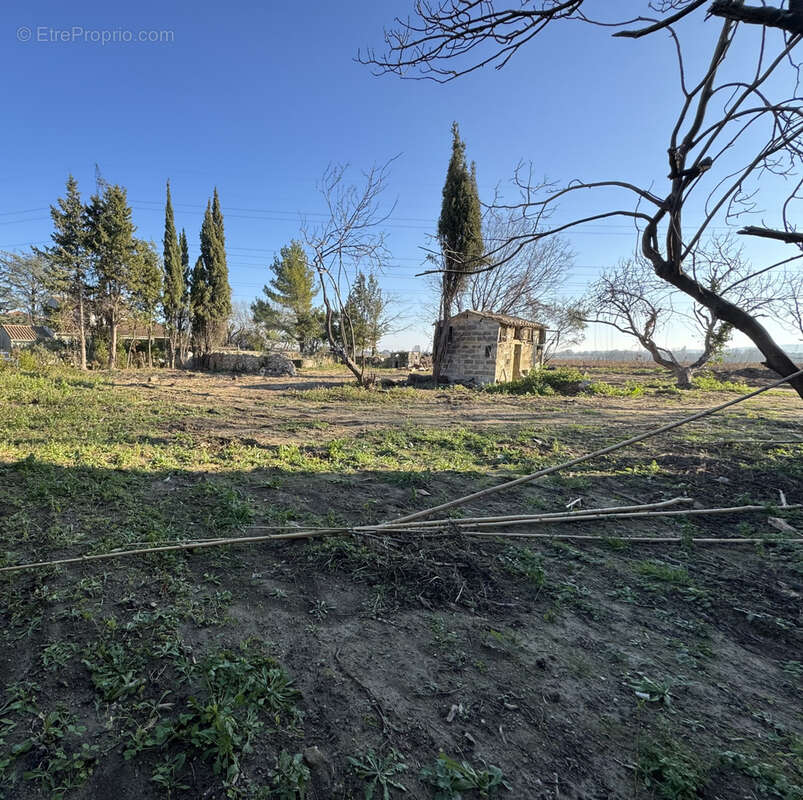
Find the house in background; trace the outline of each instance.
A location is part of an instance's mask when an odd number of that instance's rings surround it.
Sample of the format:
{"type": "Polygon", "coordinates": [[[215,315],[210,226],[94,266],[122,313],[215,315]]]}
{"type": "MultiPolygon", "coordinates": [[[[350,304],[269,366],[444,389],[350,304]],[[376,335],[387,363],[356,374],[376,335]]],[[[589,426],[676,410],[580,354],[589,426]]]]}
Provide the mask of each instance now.
{"type": "Polygon", "coordinates": [[[543,357],[547,328],[542,324],[516,317],[484,311],[466,310],[436,325],[435,340],[436,344],[443,325],[447,326],[445,351],[440,376],[452,382],[482,384],[516,380],[543,364],[543,357]]]}
{"type": "Polygon", "coordinates": [[[4,351],[8,352],[33,345],[38,341],[54,338],[52,332],[43,326],[20,325],[14,324],[4,324],[0,326],[0,351],[4,351]]]}
{"type": "Polygon", "coordinates": [[[385,368],[398,369],[414,369],[420,367],[422,361],[420,351],[396,351],[383,358],[382,365],[385,368]]]}

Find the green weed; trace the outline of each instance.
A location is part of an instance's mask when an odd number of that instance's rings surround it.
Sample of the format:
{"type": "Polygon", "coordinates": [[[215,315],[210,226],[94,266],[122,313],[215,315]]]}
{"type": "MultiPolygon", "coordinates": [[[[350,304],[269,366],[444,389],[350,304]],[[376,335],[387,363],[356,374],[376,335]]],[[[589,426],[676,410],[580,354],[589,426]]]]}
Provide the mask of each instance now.
{"type": "Polygon", "coordinates": [[[462,796],[462,792],[477,791],[480,797],[486,798],[495,795],[500,788],[511,790],[510,785],[504,780],[502,771],[497,767],[490,765],[479,771],[466,761],[459,762],[440,752],[434,766],[421,769],[420,776],[422,781],[432,786],[434,791],[434,800],[459,800],[462,796]]]}
{"type": "Polygon", "coordinates": [[[376,790],[381,789],[382,800],[390,800],[392,787],[406,793],[407,788],[394,777],[406,771],[409,767],[403,761],[401,754],[393,748],[389,753],[382,757],[377,755],[374,751],[369,750],[364,754],[356,756],[349,756],[347,760],[356,776],[365,783],[364,790],[364,800],[373,800],[376,790]]]}

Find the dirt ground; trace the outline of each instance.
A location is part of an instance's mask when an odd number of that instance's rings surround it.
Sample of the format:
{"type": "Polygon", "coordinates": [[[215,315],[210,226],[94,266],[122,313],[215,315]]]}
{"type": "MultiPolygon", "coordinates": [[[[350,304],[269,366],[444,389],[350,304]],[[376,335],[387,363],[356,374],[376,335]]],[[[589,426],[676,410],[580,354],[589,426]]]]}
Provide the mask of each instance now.
{"type": "MultiPolygon", "coordinates": [[[[444,798],[495,796],[538,800],[803,797],[803,727],[799,710],[803,680],[803,548],[783,540],[803,536],[803,513],[777,507],[803,498],[803,402],[782,388],[673,432],[462,509],[469,516],[601,507],[688,497],[699,507],[764,504],[758,513],[545,525],[538,532],[600,534],[596,542],[465,536],[447,526],[433,537],[348,535],[119,559],[0,576],[3,650],[0,654],[0,798],[296,797],[341,798],[383,797],[444,798]],[[691,537],[764,537],[763,545],[693,546],[691,537]],[[678,544],[628,544],[633,536],[681,536],[678,544]]],[[[0,376],[0,537],[5,564],[192,539],[229,538],[287,526],[342,526],[388,520],[585,453],[652,427],[739,396],[733,391],[670,392],[658,385],[637,396],[512,396],[460,389],[359,391],[342,375],[311,372],[290,380],[161,370],[87,380],[78,376],[0,376]]],[[[591,376],[618,384],[653,377],[605,369],[591,376]]],[[[716,377],[763,385],[770,373],[743,371],[716,377]]]]}

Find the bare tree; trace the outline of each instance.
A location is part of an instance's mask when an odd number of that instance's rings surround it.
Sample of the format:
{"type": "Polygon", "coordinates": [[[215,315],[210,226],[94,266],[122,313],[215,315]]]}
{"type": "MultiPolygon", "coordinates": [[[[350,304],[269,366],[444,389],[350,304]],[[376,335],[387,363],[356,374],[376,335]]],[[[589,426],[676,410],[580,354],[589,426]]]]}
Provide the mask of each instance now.
{"type": "MultiPolygon", "coordinates": [[[[658,277],[646,259],[637,257],[621,263],[615,268],[604,273],[592,286],[586,300],[587,309],[586,322],[604,324],[636,339],[656,363],[672,372],[679,388],[691,388],[693,375],[713,358],[721,353],[733,333],[733,325],[719,318],[706,306],[693,302],[658,277]],[[680,357],[680,348],[658,344],[661,337],[681,337],[683,328],[699,342],[702,350],[695,360],[680,357]]],[[[730,239],[714,240],[708,249],[698,251],[691,259],[692,271],[695,280],[756,316],[768,312],[775,294],[772,283],[778,284],[769,274],[753,276],[741,252],[730,239]]]]}
{"type": "MultiPolygon", "coordinates": [[[[681,101],[674,124],[667,133],[668,171],[645,188],[618,176],[608,180],[573,182],[563,187],[534,187],[526,176],[517,176],[523,196],[515,207],[534,224],[531,233],[516,240],[519,246],[591,221],[622,218],[632,221],[638,233],[640,252],[660,279],[685,293],[712,315],[746,334],[764,355],[766,365],[784,377],[799,370],[754,314],[695,277],[688,264],[713,224],[743,225],[738,232],[801,246],[803,238],[791,222],[803,197],[801,133],[803,117],[795,53],[803,38],[803,0],[788,0],[788,9],[766,5],[750,6],[739,0],[656,0],[646,5],[652,16],[626,20],[592,18],[585,11],[594,0],[523,0],[512,9],[497,9],[493,0],[417,0],[413,17],[385,33],[387,52],[379,58],[370,50],[362,60],[380,71],[405,75],[411,70],[436,81],[448,81],[486,65],[502,68],[516,52],[552,23],[571,19],[616,29],[614,35],[633,39],[664,31],[677,57],[681,101]],[[601,189],[621,195],[621,205],[553,226],[542,226],[545,213],[574,193],[601,189]],[[719,34],[706,65],[694,77],[688,63],[700,61],[698,52],[689,60],[674,23],[695,15],[719,25],[719,34]],[[744,225],[746,215],[758,213],[765,193],[774,218],[771,226],[744,225]],[[780,204],[773,196],[779,174],[791,188],[780,204]],[[702,212],[690,213],[702,204],[702,212]]],[[[760,267],[759,273],[803,257],[803,251],[779,263],[760,267]]],[[[803,377],[789,381],[803,398],[803,377]]]]}
{"type": "Polygon", "coordinates": [[[783,325],[803,337],[803,272],[799,271],[789,271],[784,274],[778,295],[779,299],[776,316],[783,325]]]}
{"type": "Polygon", "coordinates": [[[302,234],[311,256],[310,261],[318,275],[325,311],[325,331],[331,350],[350,370],[361,386],[368,382],[364,366],[353,356],[357,351],[357,338],[346,307],[351,289],[360,271],[367,273],[381,273],[389,255],[381,227],[393,210],[382,210],[381,199],[393,158],[381,166],[375,166],[364,172],[361,187],[345,182],[348,165],[329,165],[318,185],[327,207],[328,219],[313,227],[305,223],[302,228],[302,234]]]}
{"type": "Polygon", "coordinates": [[[546,365],[560,354],[562,349],[576,346],[584,340],[586,324],[581,307],[576,301],[556,300],[544,304],[534,315],[537,320],[548,326],[542,358],[546,365]]]}
{"type": "Polygon", "coordinates": [[[553,300],[564,281],[571,266],[574,255],[567,241],[558,236],[544,240],[529,240],[526,246],[520,248],[517,243],[521,236],[531,233],[531,224],[519,214],[492,206],[487,208],[483,216],[483,238],[486,248],[493,250],[498,267],[469,274],[456,302],[459,310],[467,308],[524,316],[553,300]]]}
{"type": "Polygon", "coordinates": [[[45,304],[49,296],[47,290],[47,265],[43,256],[35,252],[22,254],[18,253],[0,252],[0,295],[4,296],[8,305],[24,311],[30,324],[35,324],[43,318],[45,304]]]}

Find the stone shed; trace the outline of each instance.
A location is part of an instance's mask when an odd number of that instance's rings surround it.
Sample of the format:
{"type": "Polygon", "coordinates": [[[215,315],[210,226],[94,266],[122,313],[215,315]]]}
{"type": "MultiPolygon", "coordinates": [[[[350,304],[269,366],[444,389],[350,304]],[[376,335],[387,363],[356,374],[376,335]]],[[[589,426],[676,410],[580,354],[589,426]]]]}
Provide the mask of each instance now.
{"type": "Polygon", "coordinates": [[[421,366],[421,353],[417,351],[397,351],[391,353],[387,358],[383,359],[382,367],[394,369],[413,369],[421,366]]]}
{"type": "MultiPolygon", "coordinates": [[[[519,379],[533,368],[542,366],[546,332],[546,327],[536,322],[506,315],[483,311],[465,310],[447,320],[446,349],[440,376],[453,382],[485,384],[519,379]]],[[[437,323],[435,335],[436,343],[442,327],[437,323]]]]}

